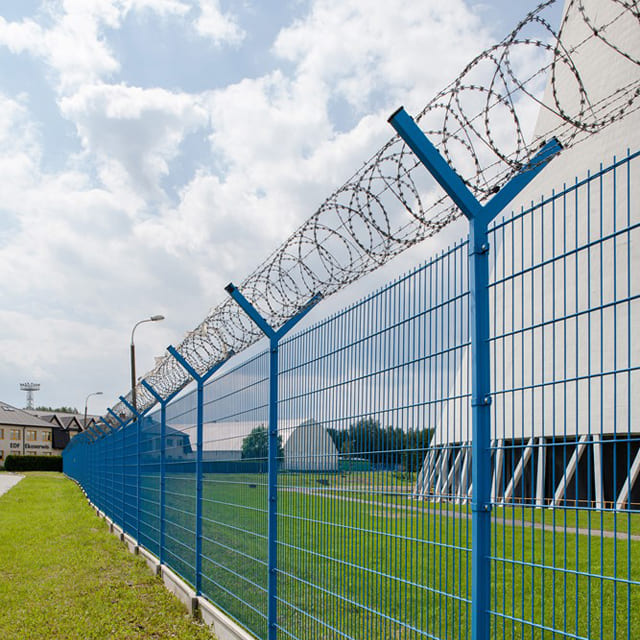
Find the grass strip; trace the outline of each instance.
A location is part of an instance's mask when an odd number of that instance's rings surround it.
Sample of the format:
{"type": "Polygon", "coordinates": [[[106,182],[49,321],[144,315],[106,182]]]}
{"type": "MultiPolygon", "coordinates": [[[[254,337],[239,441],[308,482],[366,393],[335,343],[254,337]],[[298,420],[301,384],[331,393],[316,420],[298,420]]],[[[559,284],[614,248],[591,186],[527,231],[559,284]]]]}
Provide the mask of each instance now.
{"type": "Polygon", "coordinates": [[[192,620],[182,605],[165,590],[159,578],[152,576],[141,558],[131,555],[115,537],[109,534],[105,522],[96,517],[77,486],[60,473],[26,473],[25,479],[0,498],[0,627],[3,639],[29,640],[114,639],[212,639],[209,629],[192,620]]]}

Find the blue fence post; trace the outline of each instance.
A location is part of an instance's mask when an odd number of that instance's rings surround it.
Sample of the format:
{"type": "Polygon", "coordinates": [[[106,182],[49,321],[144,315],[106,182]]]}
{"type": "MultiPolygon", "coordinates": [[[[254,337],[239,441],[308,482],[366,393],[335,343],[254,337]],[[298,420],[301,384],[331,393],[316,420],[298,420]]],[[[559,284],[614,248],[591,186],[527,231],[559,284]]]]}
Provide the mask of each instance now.
{"type": "Polygon", "coordinates": [[[521,190],[527,186],[561,148],[556,139],[547,143],[527,166],[513,178],[485,205],[481,205],[466,186],[461,178],[446,162],[403,107],[388,118],[391,125],[458,207],[470,223],[469,256],[470,318],[472,354],[472,518],[472,578],[471,627],[473,640],[488,640],[490,635],[491,564],[490,559],[491,525],[491,436],[490,337],[489,276],[488,260],[489,254],[488,225],[521,190]]]}
{"type": "Polygon", "coordinates": [[[159,516],[160,520],[159,525],[159,561],[162,566],[164,563],[164,549],[165,527],[165,466],[166,446],[165,442],[166,432],[166,409],[169,399],[163,399],[149,383],[145,380],[141,380],[141,384],[145,387],[160,404],[160,501],[159,516]]]}
{"type": "Polygon", "coordinates": [[[134,406],[127,401],[125,397],[121,395],[119,398],[129,409],[131,411],[135,418],[137,428],[136,437],[136,543],[140,546],[140,503],[141,489],[140,485],[141,481],[141,431],[143,418],[146,411],[138,412],[134,406]]]}
{"type": "MultiPolygon", "coordinates": [[[[125,530],[125,520],[124,516],[125,512],[125,502],[124,479],[124,427],[126,426],[126,422],[121,419],[111,408],[107,408],[108,413],[117,420],[120,425],[122,431],[120,435],[122,442],[122,446],[120,454],[121,466],[121,522],[121,526],[123,533],[125,530]]],[[[116,522],[115,504],[111,516],[113,521],[116,522]]],[[[115,455],[114,457],[114,469],[115,467],[115,455]]],[[[112,446],[115,447],[115,440],[112,446]]]]}
{"type": "Polygon", "coordinates": [[[173,346],[168,346],[167,350],[197,383],[197,421],[196,428],[197,434],[196,463],[196,547],[195,551],[196,595],[201,595],[202,551],[202,520],[203,476],[202,459],[203,421],[203,394],[204,384],[234,353],[230,351],[225,358],[216,364],[203,375],[199,374],[173,346]]]}
{"type": "MultiPolygon", "coordinates": [[[[99,505],[101,510],[105,513],[107,512],[106,505],[106,451],[110,444],[110,438],[105,438],[101,445],[103,455],[100,458],[100,469],[97,481],[100,485],[100,501],[99,505]]],[[[105,435],[111,435],[114,427],[102,417],[100,417],[100,421],[104,424],[106,428],[105,435]]]]}
{"type": "Polygon", "coordinates": [[[321,299],[320,295],[313,296],[309,302],[276,331],[267,322],[253,306],[231,282],[225,289],[248,316],[268,338],[270,343],[269,393],[268,478],[268,603],[267,607],[268,639],[273,640],[277,637],[277,489],[278,419],[278,384],[279,362],[279,342],[321,299]]]}

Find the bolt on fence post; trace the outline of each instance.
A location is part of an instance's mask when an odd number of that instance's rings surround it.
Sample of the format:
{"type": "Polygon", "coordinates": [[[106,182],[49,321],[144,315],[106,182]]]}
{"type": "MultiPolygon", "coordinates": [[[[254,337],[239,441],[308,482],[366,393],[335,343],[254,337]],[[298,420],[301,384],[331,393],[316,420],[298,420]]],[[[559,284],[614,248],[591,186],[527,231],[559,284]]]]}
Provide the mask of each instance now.
{"type": "Polygon", "coordinates": [[[268,338],[270,345],[269,390],[268,462],[268,541],[267,608],[268,640],[275,640],[277,636],[277,509],[278,448],[278,386],[279,364],[279,342],[321,299],[320,295],[313,296],[309,302],[276,331],[267,322],[253,306],[231,282],[225,289],[239,306],[268,338]]]}
{"type": "Polygon", "coordinates": [[[391,125],[462,212],[470,223],[469,252],[469,268],[472,386],[472,574],[471,628],[473,640],[488,640],[490,633],[491,562],[490,557],[491,527],[491,440],[490,333],[489,277],[488,258],[489,254],[488,225],[508,204],[544,167],[562,148],[556,140],[549,141],[525,168],[500,189],[485,206],[480,204],[457,173],[451,168],[402,106],[388,119],[391,125]]]}
{"type": "Polygon", "coordinates": [[[197,434],[196,461],[196,522],[195,577],[196,595],[201,595],[202,553],[202,515],[203,493],[203,466],[202,462],[203,444],[203,395],[204,383],[233,355],[232,351],[221,361],[217,363],[203,375],[199,374],[173,346],[168,346],[167,350],[197,383],[197,419],[196,430],[197,434]]]}

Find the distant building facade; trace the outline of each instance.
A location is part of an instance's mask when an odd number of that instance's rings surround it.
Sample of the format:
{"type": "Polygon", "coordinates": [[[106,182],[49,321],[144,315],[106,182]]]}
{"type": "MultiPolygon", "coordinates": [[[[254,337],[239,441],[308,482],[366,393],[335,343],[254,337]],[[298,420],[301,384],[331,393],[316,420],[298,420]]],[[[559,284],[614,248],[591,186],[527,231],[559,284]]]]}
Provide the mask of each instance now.
{"type": "Polygon", "coordinates": [[[9,455],[47,455],[60,454],[61,450],[56,451],[53,447],[53,428],[51,424],[26,412],[0,401],[0,464],[3,464],[5,458],[9,455]]]}

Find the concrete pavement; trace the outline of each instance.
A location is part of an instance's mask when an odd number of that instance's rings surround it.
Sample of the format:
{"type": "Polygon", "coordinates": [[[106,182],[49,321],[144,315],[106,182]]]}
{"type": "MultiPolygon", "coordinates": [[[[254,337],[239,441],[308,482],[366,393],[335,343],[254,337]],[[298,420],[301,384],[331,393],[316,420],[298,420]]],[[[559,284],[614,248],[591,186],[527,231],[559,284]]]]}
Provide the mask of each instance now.
{"type": "Polygon", "coordinates": [[[6,492],[14,486],[21,480],[25,477],[19,474],[5,473],[0,473],[0,496],[6,492]]]}

